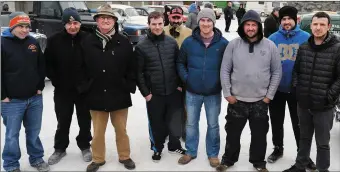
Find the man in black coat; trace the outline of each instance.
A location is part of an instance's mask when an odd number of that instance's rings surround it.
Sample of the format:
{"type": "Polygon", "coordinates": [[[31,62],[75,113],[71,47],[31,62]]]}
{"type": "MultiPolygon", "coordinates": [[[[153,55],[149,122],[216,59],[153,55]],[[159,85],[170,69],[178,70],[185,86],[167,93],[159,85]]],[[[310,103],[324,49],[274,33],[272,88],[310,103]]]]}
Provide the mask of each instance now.
{"type": "Polygon", "coordinates": [[[232,18],[233,20],[233,11],[231,7],[232,7],[232,2],[228,2],[228,6],[224,9],[224,15],[226,27],[225,28],[225,32],[229,32],[229,30],[231,23],[232,18]]]}
{"type": "Polygon", "coordinates": [[[164,26],[164,20],[162,14],[158,12],[151,12],[148,18],[149,28],[146,39],[139,42],[136,47],[136,53],[138,62],[137,83],[141,93],[146,100],[148,114],[150,126],[150,131],[152,146],[154,153],[152,157],[153,161],[159,161],[161,158],[161,154],[163,149],[166,136],[169,135],[168,149],[170,153],[185,154],[185,150],[181,146],[179,139],[181,135],[181,127],[183,112],[183,107],[182,90],[179,77],[176,70],[176,60],[179,50],[176,40],[169,36],[165,35],[163,28],[164,26]]]}
{"type": "Polygon", "coordinates": [[[240,25],[241,21],[241,20],[246,12],[246,11],[243,6],[243,4],[240,4],[240,6],[236,13],[236,16],[238,20],[238,25],[240,25]]]}
{"type": "Polygon", "coordinates": [[[279,13],[280,7],[275,7],[270,15],[265,19],[264,24],[264,37],[268,38],[269,36],[279,30],[280,22],[279,17],[279,13]]]}
{"type": "Polygon", "coordinates": [[[92,163],[87,168],[87,172],[94,172],[98,170],[100,166],[105,165],[105,133],[109,116],[115,129],[117,150],[120,163],[124,164],[124,167],[130,170],[135,168],[135,164],[130,157],[130,144],[126,129],[128,113],[128,108],[132,106],[131,96],[130,93],[134,93],[136,88],[134,64],[134,59],[133,48],[128,38],[118,33],[117,22],[118,19],[109,5],[105,3],[94,17],[97,24],[97,29],[83,40],[82,49],[84,60],[84,67],[86,71],[86,75],[78,89],[82,92],[86,92],[86,101],[92,117],[94,132],[93,140],[91,145],[93,153],[92,163]]]}
{"type": "Polygon", "coordinates": [[[78,122],[78,125],[80,129],[77,137],[76,138],[78,146],[82,152],[84,162],[88,162],[92,160],[92,154],[90,150],[90,141],[92,140],[91,131],[91,117],[88,109],[85,104],[84,97],[77,92],[77,79],[78,77],[75,70],[75,65],[79,62],[81,62],[81,49],[80,44],[86,35],[86,32],[80,31],[81,23],[81,19],[76,9],[72,8],[68,8],[64,10],[62,20],[65,29],[55,34],[48,38],[45,53],[47,69],[47,76],[51,81],[53,86],[55,87],[54,94],[55,112],[58,123],[54,141],[54,147],[55,151],[49,159],[48,162],[51,166],[57,163],[66,155],[66,150],[69,144],[69,135],[70,127],[75,105],[78,122]]]}
{"type": "Polygon", "coordinates": [[[317,147],[317,154],[316,163],[317,171],[328,171],[330,164],[330,130],[332,129],[334,116],[333,111],[339,97],[340,91],[340,38],[330,33],[331,23],[329,15],[324,12],[317,12],[312,18],[311,28],[312,34],[308,41],[299,48],[293,72],[293,91],[295,90],[297,96],[300,131],[300,143],[295,165],[285,172],[292,172],[305,171],[306,166],[308,165],[312,141],[314,133],[317,147]]]}

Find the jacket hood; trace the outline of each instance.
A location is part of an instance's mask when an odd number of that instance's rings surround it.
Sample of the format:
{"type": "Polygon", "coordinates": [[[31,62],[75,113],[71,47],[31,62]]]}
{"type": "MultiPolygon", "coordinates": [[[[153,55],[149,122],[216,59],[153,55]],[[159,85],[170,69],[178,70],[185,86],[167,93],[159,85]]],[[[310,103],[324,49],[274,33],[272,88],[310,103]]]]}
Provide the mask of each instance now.
{"type": "Polygon", "coordinates": [[[311,47],[317,51],[321,50],[326,49],[326,48],[338,43],[340,43],[340,38],[333,34],[329,32],[328,31],[326,39],[324,41],[321,45],[316,45],[314,41],[314,37],[313,35],[308,39],[308,43],[311,47]]]}
{"type": "Polygon", "coordinates": [[[301,25],[296,25],[294,29],[292,30],[287,31],[283,29],[283,28],[280,24],[279,29],[279,33],[281,33],[283,35],[287,38],[295,36],[297,33],[301,31],[300,26],[301,25]]]}
{"type": "MultiPolygon", "coordinates": [[[[213,29],[214,35],[212,40],[211,43],[218,42],[222,37],[222,33],[218,28],[214,27],[213,29]]],[[[203,43],[202,38],[201,40],[200,29],[201,28],[197,27],[192,31],[192,37],[197,40],[203,43]]]]}
{"type": "Polygon", "coordinates": [[[15,36],[11,33],[10,28],[5,29],[2,33],[2,37],[7,37],[14,38],[15,36]]]}
{"type": "Polygon", "coordinates": [[[256,42],[260,42],[263,38],[263,31],[261,19],[259,15],[256,11],[252,10],[247,11],[241,20],[241,24],[239,25],[238,30],[237,29],[239,35],[242,39],[247,40],[246,35],[244,31],[244,23],[247,21],[254,21],[258,23],[258,33],[257,31],[258,41],[256,42]]]}
{"type": "Polygon", "coordinates": [[[188,11],[190,12],[188,13],[194,13],[198,11],[197,8],[196,4],[194,3],[192,3],[189,7],[188,11]]]}

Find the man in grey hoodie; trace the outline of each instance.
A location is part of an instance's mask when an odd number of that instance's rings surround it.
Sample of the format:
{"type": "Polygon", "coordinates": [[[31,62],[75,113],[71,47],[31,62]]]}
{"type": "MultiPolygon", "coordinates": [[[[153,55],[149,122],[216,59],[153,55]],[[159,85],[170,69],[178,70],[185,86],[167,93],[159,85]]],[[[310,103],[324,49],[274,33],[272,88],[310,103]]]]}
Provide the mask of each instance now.
{"type": "Polygon", "coordinates": [[[254,10],[249,10],[244,16],[238,29],[239,38],[232,40],[227,47],[224,53],[220,74],[224,97],[229,102],[226,119],[227,121],[225,129],[227,133],[226,142],[225,153],[222,158],[221,165],[216,169],[223,172],[227,168],[234,165],[238,160],[240,149],[240,137],[243,129],[248,119],[251,131],[251,141],[249,162],[251,162],[256,170],[265,172],[269,170],[266,169],[265,155],[267,146],[266,137],[269,128],[268,105],[274,96],[281,79],[282,72],[281,63],[277,49],[274,43],[263,37],[261,21],[260,16],[254,10]]]}

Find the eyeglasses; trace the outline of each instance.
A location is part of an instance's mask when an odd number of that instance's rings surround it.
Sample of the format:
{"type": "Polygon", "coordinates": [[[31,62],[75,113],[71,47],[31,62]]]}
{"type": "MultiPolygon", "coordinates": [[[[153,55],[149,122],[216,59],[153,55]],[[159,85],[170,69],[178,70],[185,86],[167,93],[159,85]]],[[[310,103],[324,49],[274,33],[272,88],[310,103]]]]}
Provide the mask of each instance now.
{"type": "Polygon", "coordinates": [[[109,16],[99,16],[99,19],[104,20],[106,19],[110,21],[114,20],[113,17],[109,16]]]}

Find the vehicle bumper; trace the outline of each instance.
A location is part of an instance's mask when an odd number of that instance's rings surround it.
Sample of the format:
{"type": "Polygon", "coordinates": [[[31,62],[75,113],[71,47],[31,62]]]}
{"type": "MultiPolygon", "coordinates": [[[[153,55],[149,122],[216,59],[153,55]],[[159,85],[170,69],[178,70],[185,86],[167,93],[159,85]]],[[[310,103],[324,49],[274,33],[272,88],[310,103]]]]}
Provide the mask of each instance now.
{"type": "Polygon", "coordinates": [[[138,42],[146,37],[146,34],[142,35],[137,35],[139,36],[134,35],[130,35],[128,36],[131,42],[134,43],[138,43],[138,42]]]}

